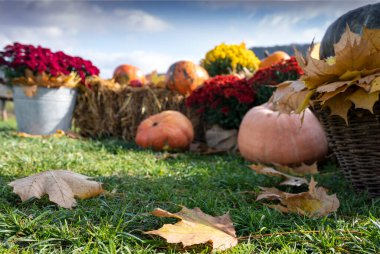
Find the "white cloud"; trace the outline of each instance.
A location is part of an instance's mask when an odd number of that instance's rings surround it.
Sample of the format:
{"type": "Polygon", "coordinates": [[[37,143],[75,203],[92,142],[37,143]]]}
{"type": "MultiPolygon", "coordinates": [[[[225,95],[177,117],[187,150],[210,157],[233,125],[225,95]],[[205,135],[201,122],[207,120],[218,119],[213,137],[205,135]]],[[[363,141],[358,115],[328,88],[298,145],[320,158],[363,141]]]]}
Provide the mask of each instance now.
{"type": "Polygon", "coordinates": [[[158,18],[143,11],[139,10],[114,10],[115,16],[121,18],[117,21],[121,24],[124,24],[129,29],[133,31],[159,32],[167,29],[171,26],[168,23],[158,18]]]}

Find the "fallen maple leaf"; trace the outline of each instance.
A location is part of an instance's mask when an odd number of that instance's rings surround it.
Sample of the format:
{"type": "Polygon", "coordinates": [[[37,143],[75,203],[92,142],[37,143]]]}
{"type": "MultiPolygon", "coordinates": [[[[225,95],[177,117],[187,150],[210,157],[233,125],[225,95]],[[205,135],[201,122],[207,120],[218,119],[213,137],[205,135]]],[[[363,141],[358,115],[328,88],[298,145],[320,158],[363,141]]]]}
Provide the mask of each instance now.
{"type": "Polygon", "coordinates": [[[203,155],[209,155],[218,154],[222,154],[227,152],[226,150],[222,150],[209,147],[207,144],[203,143],[192,143],[191,145],[190,143],[189,151],[192,152],[197,153],[203,155]]]}
{"type": "Polygon", "coordinates": [[[279,184],[281,185],[296,186],[300,186],[304,184],[308,185],[308,183],[307,179],[299,177],[292,176],[288,174],[279,171],[271,167],[270,167],[263,165],[251,165],[250,168],[256,172],[258,174],[260,174],[272,176],[281,177],[285,179],[284,181],[279,184]]]}
{"type": "Polygon", "coordinates": [[[84,199],[100,195],[103,191],[102,187],[102,183],[88,180],[90,177],[69,171],[65,170],[51,170],[32,175],[24,178],[18,179],[8,184],[9,186],[13,187],[13,192],[20,196],[20,197],[23,202],[33,197],[40,198],[46,194],[49,196],[49,200],[65,208],[71,208],[76,205],[76,201],[74,197],[84,199]]]}
{"type": "Polygon", "coordinates": [[[161,160],[176,159],[182,154],[175,153],[171,153],[165,152],[156,156],[156,159],[161,160]]]}
{"type": "Polygon", "coordinates": [[[309,185],[309,191],[296,194],[289,193],[283,192],[275,188],[262,188],[263,192],[258,196],[256,200],[268,199],[269,200],[279,200],[281,204],[274,205],[266,204],[269,207],[278,210],[282,212],[287,213],[291,212],[296,213],[310,217],[321,217],[327,215],[332,212],[336,212],[340,204],[336,194],[328,195],[326,189],[322,187],[316,187],[317,182],[312,178],[309,185]]]}
{"type": "Polygon", "coordinates": [[[189,209],[183,206],[181,211],[174,214],[158,208],[153,211],[152,214],[159,217],[165,217],[176,218],[182,220],[174,224],[166,224],[158,230],[149,231],[144,233],[158,235],[166,239],[168,243],[182,243],[184,247],[203,243],[212,242],[213,250],[225,250],[234,246],[237,245],[238,242],[233,224],[228,214],[224,214],[223,216],[213,217],[202,212],[199,208],[189,209]]]}
{"type": "Polygon", "coordinates": [[[70,131],[66,132],[63,132],[65,131],[58,129],[55,133],[46,135],[33,134],[29,134],[24,132],[16,132],[15,135],[19,137],[30,138],[60,138],[65,136],[72,139],[78,139],[80,138],[79,134],[70,131]]]}

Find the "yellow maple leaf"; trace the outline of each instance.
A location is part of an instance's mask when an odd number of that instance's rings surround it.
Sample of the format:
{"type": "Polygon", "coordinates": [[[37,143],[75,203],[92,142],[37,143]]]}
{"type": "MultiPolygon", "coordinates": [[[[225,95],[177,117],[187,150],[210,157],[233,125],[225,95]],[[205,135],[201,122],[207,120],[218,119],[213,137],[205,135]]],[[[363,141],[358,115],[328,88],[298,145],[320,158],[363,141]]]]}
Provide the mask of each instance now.
{"type": "Polygon", "coordinates": [[[168,243],[182,243],[184,247],[204,243],[211,242],[214,250],[225,250],[234,246],[237,245],[238,242],[233,224],[228,214],[221,216],[213,217],[202,212],[199,208],[189,209],[183,206],[181,211],[174,214],[158,208],[153,211],[152,214],[159,217],[169,217],[181,220],[175,224],[166,224],[159,229],[146,232],[144,233],[158,235],[166,239],[168,243]]]}
{"type": "Polygon", "coordinates": [[[370,84],[371,87],[369,92],[372,93],[379,91],[380,91],[380,73],[379,76],[373,79],[370,84]]]}
{"type": "Polygon", "coordinates": [[[339,75],[339,80],[345,81],[349,81],[351,80],[360,78],[361,72],[356,70],[350,71],[351,70],[347,70],[347,71],[340,76],[339,75]]]}
{"type": "MultiPolygon", "coordinates": [[[[380,29],[365,29],[363,36],[353,33],[348,26],[338,42],[334,46],[335,54],[334,61],[319,60],[314,59],[309,55],[304,58],[299,53],[296,59],[302,62],[301,66],[305,73],[300,79],[304,81],[307,88],[313,96],[312,102],[316,101],[324,106],[328,106],[331,110],[331,114],[343,117],[347,123],[347,118],[346,114],[351,106],[351,100],[346,101],[347,95],[346,91],[349,87],[350,93],[355,92],[355,89],[363,89],[367,92],[367,96],[380,90],[379,80],[377,78],[380,74],[380,29]],[[341,96],[342,92],[346,94],[341,96]]],[[[375,94],[361,102],[357,101],[365,98],[357,95],[365,95],[360,92],[352,96],[356,103],[356,107],[363,107],[369,109],[373,101],[378,98],[375,94]]]]}
{"type": "Polygon", "coordinates": [[[365,27],[364,26],[363,33],[363,38],[371,43],[376,50],[379,51],[380,51],[380,29],[369,29],[365,27]]]}
{"type": "Polygon", "coordinates": [[[359,89],[349,96],[346,98],[348,99],[354,103],[355,107],[356,108],[360,108],[368,110],[372,113],[373,113],[373,108],[374,104],[378,101],[380,91],[372,93],[369,94],[362,89],[359,89]]]}
{"type": "Polygon", "coordinates": [[[324,107],[328,107],[330,110],[330,115],[336,115],[341,117],[345,120],[346,124],[348,124],[348,120],[347,116],[348,112],[352,105],[352,103],[350,100],[346,100],[347,96],[348,98],[348,94],[349,93],[345,92],[344,93],[340,93],[326,101],[323,106],[324,107]]]}
{"type": "Polygon", "coordinates": [[[321,93],[325,93],[334,92],[341,88],[341,87],[345,87],[348,83],[347,81],[337,81],[335,82],[329,83],[318,87],[316,90],[316,92],[321,93]]]}

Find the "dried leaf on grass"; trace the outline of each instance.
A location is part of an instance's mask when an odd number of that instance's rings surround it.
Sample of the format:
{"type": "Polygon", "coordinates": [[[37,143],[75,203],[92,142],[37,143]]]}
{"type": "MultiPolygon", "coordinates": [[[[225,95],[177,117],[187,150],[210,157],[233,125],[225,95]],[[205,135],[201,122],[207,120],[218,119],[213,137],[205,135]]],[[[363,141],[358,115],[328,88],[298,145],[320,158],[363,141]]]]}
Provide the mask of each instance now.
{"type": "Polygon", "coordinates": [[[73,208],[76,204],[75,196],[81,199],[85,199],[97,196],[103,193],[102,183],[88,180],[90,177],[66,170],[50,170],[44,172],[32,175],[24,178],[18,179],[8,184],[9,186],[13,187],[13,192],[20,196],[21,200],[25,201],[34,197],[39,198],[46,194],[49,196],[49,200],[64,208],[73,208]]]}
{"type": "Polygon", "coordinates": [[[176,159],[182,154],[177,153],[173,153],[165,152],[164,153],[158,154],[156,157],[156,159],[161,160],[176,159]]]}
{"type": "Polygon", "coordinates": [[[263,165],[252,165],[249,167],[253,170],[258,174],[280,177],[285,179],[284,181],[279,184],[281,185],[296,186],[307,185],[308,183],[307,179],[299,177],[292,176],[288,174],[279,171],[271,167],[270,167],[263,165]]]}
{"type": "Polygon", "coordinates": [[[228,152],[225,150],[221,150],[209,147],[207,144],[199,142],[200,143],[194,143],[190,144],[189,149],[189,151],[195,153],[203,155],[221,154],[228,152]]]}
{"type": "Polygon", "coordinates": [[[275,188],[262,188],[263,192],[258,196],[256,200],[260,200],[264,199],[271,200],[276,200],[280,201],[280,204],[265,204],[269,207],[280,211],[286,213],[298,213],[298,214],[310,217],[322,217],[336,211],[339,207],[340,203],[338,199],[335,194],[329,196],[326,189],[322,187],[316,187],[317,182],[312,178],[309,185],[309,191],[296,194],[289,193],[281,191],[275,188]]]}
{"type": "Polygon", "coordinates": [[[23,132],[16,132],[15,135],[19,137],[30,138],[60,138],[65,136],[72,139],[79,139],[81,138],[79,134],[71,131],[65,132],[62,130],[57,130],[56,133],[52,134],[44,135],[38,135],[30,134],[23,132]]]}
{"type": "Polygon", "coordinates": [[[149,231],[144,233],[158,235],[166,239],[168,243],[182,243],[184,247],[204,243],[211,242],[214,250],[225,250],[234,246],[237,245],[238,242],[233,224],[228,214],[221,216],[213,217],[202,212],[199,208],[189,209],[183,206],[181,211],[174,214],[158,208],[153,211],[152,214],[159,217],[165,217],[176,218],[182,220],[174,224],[166,224],[158,230],[149,231]]]}

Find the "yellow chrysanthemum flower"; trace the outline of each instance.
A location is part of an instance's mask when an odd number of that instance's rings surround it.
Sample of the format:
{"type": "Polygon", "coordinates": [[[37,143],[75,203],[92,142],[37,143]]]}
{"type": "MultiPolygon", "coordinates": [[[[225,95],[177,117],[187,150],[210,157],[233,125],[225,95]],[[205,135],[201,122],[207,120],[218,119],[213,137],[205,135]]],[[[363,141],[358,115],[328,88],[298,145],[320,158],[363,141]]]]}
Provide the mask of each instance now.
{"type": "Polygon", "coordinates": [[[201,65],[208,71],[211,76],[214,76],[224,74],[228,74],[232,72],[238,72],[247,69],[252,72],[259,68],[260,60],[256,56],[253,51],[247,49],[245,43],[229,45],[222,43],[218,45],[213,49],[206,53],[205,59],[201,60],[201,65]]]}

